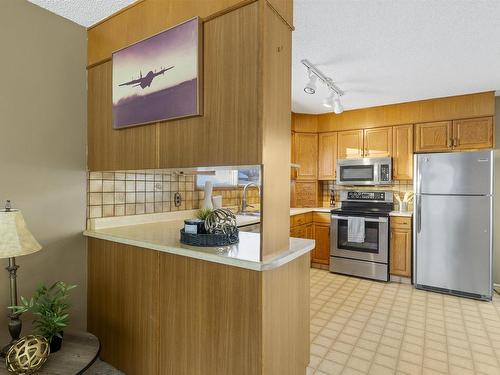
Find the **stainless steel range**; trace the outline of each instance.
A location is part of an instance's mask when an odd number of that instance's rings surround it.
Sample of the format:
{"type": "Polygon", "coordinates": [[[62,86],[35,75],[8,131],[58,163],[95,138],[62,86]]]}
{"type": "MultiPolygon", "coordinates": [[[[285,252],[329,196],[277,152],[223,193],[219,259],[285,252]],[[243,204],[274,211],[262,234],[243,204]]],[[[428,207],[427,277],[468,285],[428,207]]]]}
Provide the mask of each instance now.
{"type": "Polygon", "coordinates": [[[341,208],[335,209],[331,211],[330,271],[332,272],[384,281],[389,281],[389,214],[393,209],[393,193],[382,191],[341,191],[341,208]]]}

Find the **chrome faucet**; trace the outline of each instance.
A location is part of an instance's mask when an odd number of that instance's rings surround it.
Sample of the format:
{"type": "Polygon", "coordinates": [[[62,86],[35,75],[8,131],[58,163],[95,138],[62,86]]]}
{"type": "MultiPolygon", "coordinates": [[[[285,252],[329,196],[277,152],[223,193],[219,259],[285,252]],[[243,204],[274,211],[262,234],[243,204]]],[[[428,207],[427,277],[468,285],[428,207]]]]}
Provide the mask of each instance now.
{"type": "Polygon", "coordinates": [[[243,191],[241,205],[241,213],[245,213],[248,207],[254,207],[252,206],[247,204],[247,195],[246,197],[248,187],[253,185],[253,186],[257,187],[259,194],[259,198],[261,194],[261,190],[260,185],[254,182],[249,182],[244,186],[243,191]]]}

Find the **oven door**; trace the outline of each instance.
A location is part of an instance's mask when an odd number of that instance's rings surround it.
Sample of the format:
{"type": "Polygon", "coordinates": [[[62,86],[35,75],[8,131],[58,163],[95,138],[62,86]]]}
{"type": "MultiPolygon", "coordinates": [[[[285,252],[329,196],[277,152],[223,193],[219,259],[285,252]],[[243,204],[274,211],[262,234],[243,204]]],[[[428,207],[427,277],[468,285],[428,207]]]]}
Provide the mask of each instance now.
{"type": "Polygon", "coordinates": [[[348,223],[347,216],[335,214],[331,218],[331,244],[330,248],[332,256],[383,263],[388,263],[388,248],[389,226],[388,217],[364,217],[365,221],[365,241],[361,243],[348,242],[348,233],[347,229],[348,223]]]}
{"type": "Polygon", "coordinates": [[[378,184],[379,178],[379,171],[378,164],[349,163],[337,163],[337,184],[350,185],[373,185],[378,184]]]}

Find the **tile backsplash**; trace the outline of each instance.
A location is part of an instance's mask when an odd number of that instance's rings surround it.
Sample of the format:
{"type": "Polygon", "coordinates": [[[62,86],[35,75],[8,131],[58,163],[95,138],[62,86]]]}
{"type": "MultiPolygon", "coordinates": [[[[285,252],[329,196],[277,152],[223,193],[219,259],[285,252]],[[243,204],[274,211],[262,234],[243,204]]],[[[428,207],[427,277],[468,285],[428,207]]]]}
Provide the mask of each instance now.
{"type": "MultiPolygon", "coordinates": [[[[333,188],[336,203],[340,202],[340,191],[345,190],[374,191],[379,190],[388,191],[392,191],[399,194],[402,200],[406,191],[413,192],[413,181],[395,181],[389,186],[353,186],[335,185],[334,181],[320,181],[319,204],[323,207],[330,207],[330,193],[333,188]]],[[[398,211],[399,207],[396,199],[394,197],[394,209],[398,211]]],[[[413,204],[409,204],[408,210],[413,210],[413,204]]]]}
{"type": "MultiPolygon", "coordinates": [[[[88,204],[87,217],[94,218],[120,216],[187,210],[200,208],[204,197],[204,192],[196,189],[196,175],[183,175],[170,171],[156,171],[88,172],[87,200],[88,204]],[[177,191],[180,195],[182,200],[180,206],[176,207],[174,203],[174,195],[177,191]]],[[[221,195],[224,207],[241,205],[242,188],[225,188],[223,189],[214,189],[213,196],[221,195]]],[[[259,205],[259,197],[258,190],[252,187],[247,190],[248,204],[259,205]]]]}

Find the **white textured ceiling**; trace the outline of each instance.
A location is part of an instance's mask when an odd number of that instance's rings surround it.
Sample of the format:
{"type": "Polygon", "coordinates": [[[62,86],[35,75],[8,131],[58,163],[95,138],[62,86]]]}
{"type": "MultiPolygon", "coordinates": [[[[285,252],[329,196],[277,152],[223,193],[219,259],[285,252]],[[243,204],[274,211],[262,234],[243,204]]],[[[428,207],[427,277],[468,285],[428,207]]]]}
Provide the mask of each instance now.
{"type": "MultiPolygon", "coordinates": [[[[292,98],[294,112],[321,113],[329,111],[321,104],[328,91],[323,87],[319,87],[315,95],[304,94],[303,88],[307,80],[306,70],[300,62],[302,58],[307,58],[335,81],[346,92],[341,101],[346,109],[352,109],[431,98],[500,89],[500,0],[294,0],[293,63],[292,98]]],[[[29,1],[84,26],[90,26],[135,1],[133,0],[29,0],[29,1]]]]}
{"type": "Polygon", "coordinates": [[[98,22],[134,2],[136,0],[28,0],[28,1],[83,26],[88,27],[98,22]]]}
{"type": "Polygon", "coordinates": [[[299,61],[305,57],[334,79],[345,92],[342,101],[346,109],[351,109],[424,99],[500,89],[500,1],[493,0],[295,0],[294,24],[297,30],[293,33],[293,109],[298,112],[319,113],[328,111],[321,104],[327,93],[323,88],[314,95],[305,94],[302,89],[307,81],[305,68],[299,61]]]}

